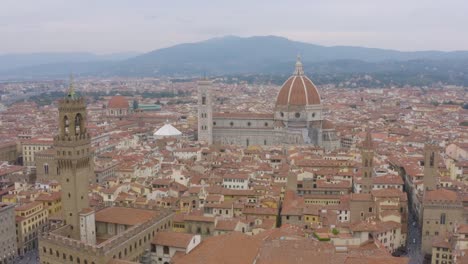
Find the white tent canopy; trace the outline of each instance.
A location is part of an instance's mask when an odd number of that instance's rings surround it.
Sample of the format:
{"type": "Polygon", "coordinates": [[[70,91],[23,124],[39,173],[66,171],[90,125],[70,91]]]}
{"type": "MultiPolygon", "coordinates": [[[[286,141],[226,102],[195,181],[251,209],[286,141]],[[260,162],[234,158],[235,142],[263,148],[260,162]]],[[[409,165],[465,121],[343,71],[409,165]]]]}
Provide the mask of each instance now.
{"type": "Polygon", "coordinates": [[[170,124],[166,124],[160,128],[153,134],[154,138],[158,139],[168,137],[179,137],[183,134],[180,131],[170,124]]]}

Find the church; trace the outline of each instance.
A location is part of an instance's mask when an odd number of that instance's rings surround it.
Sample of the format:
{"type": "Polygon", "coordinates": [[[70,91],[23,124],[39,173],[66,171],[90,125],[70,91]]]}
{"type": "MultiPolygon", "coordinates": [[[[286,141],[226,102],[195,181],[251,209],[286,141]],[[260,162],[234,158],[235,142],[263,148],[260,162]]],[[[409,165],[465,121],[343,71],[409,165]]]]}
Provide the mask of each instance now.
{"type": "Polygon", "coordinates": [[[276,145],[299,145],[308,144],[322,147],[327,150],[333,150],[340,147],[340,141],[332,123],[324,118],[322,101],[318,89],[309,78],[305,76],[301,60],[298,57],[293,75],[286,80],[279,91],[273,113],[213,113],[212,81],[202,80],[198,82],[198,140],[210,144],[239,145],[247,147],[253,145],[271,146],[276,145]]]}

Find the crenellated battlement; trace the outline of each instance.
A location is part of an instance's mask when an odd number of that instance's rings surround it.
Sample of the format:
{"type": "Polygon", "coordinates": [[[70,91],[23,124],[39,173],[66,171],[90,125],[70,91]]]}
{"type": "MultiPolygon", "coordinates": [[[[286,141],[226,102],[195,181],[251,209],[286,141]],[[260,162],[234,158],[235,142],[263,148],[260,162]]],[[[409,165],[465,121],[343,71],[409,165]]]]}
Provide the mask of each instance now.
{"type": "Polygon", "coordinates": [[[83,144],[90,142],[91,138],[90,134],[86,132],[86,129],[84,132],[77,135],[65,135],[63,136],[57,135],[54,137],[54,141],[55,143],[59,143],[60,145],[69,146],[75,146],[79,141],[83,141],[83,144]],[[67,145],[67,142],[69,142],[69,145],[67,145]]]}
{"type": "Polygon", "coordinates": [[[60,99],[59,102],[59,108],[61,104],[73,105],[81,105],[85,106],[86,105],[85,98],[83,97],[72,98],[66,97],[67,98],[60,99]]]}
{"type": "MultiPolygon", "coordinates": [[[[55,231],[41,234],[41,240],[60,246],[64,246],[71,249],[95,256],[103,256],[114,249],[119,247],[128,242],[132,238],[146,232],[150,229],[154,229],[154,226],[172,219],[173,212],[169,210],[158,210],[160,214],[148,221],[142,224],[133,226],[121,233],[97,245],[91,245],[75,239],[69,238],[60,233],[59,235],[61,229],[66,229],[68,225],[63,225],[56,229],[55,231]]],[[[143,209],[154,210],[156,207],[144,205],[138,206],[124,206],[128,208],[143,209]]]]}

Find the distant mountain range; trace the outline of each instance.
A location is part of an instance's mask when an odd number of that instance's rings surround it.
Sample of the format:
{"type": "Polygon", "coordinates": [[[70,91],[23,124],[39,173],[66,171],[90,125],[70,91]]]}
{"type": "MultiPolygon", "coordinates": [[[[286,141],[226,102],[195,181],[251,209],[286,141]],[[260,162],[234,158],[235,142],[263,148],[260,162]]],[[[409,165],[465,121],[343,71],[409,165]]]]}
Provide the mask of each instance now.
{"type": "Polygon", "coordinates": [[[47,53],[12,55],[0,55],[0,79],[60,78],[72,72],[78,75],[91,76],[199,76],[206,74],[211,76],[220,75],[265,74],[279,75],[292,73],[296,57],[299,53],[303,60],[305,71],[320,78],[336,74],[341,75],[371,74],[397,76],[403,75],[403,79],[407,77],[434,75],[438,77],[430,80],[458,84],[468,84],[468,51],[443,52],[439,51],[425,51],[407,52],[392,50],[345,46],[328,47],[290,40],[275,36],[260,36],[243,38],[234,36],[227,36],[194,43],[181,44],[138,55],[132,54],[117,54],[106,56],[100,56],[89,53],[47,53]]]}

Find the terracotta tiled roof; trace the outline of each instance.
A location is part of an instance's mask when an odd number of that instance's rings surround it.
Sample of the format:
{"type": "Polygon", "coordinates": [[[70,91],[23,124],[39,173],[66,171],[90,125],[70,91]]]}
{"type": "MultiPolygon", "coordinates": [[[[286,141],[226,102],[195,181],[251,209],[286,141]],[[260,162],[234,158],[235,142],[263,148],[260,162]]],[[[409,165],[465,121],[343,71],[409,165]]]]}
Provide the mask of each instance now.
{"type": "Polygon", "coordinates": [[[345,261],[344,264],[379,264],[383,263],[390,264],[405,264],[409,263],[409,258],[405,257],[401,257],[381,256],[348,256],[345,261]]]}
{"type": "Polygon", "coordinates": [[[279,92],[277,97],[276,106],[303,106],[317,104],[321,104],[320,96],[317,89],[310,79],[303,75],[293,75],[285,82],[279,92]]]}
{"type": "Polygon", "coordinates": [[[424,197],[424,201],[428,202],[433,201],[438,202],[436,201],[455,202],[459,199],[458,198],[457,193],[453,191],[445,189],[437,189],[439,190],[428,191],[426,192],[424,197]]]}
{"type": "Polygon", "coordinates": [[[182,233],[176,232],[158,232],[155,237],[153,241],[151,243],[156,245],[160,245],[179,248],[187,248],[187,247],[194,236],[193,234],[182,233]]]}
{"type": "Polygon", "coordinates": [[[261,245],[262,241],[259,236],[250,236],[236,232],[235,232],[224,235],[216,236],[206,238],[204,241],[189,254],[181,256],[180,255],[172,259],[173,264],[181,264],[185,263],[196,264],[217,264],[221,263],[226,264],[253,263],[259,248],[261,245]]]}
{"type": "Polygon", "coordinates": [[[123,96],[119,95],[116,95],[111,98],[108,103],[108,108],[118,109],[121,108],[129,108],[129,103],[127,99],[123,96]]]}
{"type": "Polygon", "coordinates": [[[136,225],[141,224],[148,221],[153,218],[158,216],[158,212],[150,210],[139,209],[122,207],[108,207],[97,212],[95,218],[97,222],[103,222],[119,224],[128,225],[133,226],[131,225],[136,225]]]}
{"type": "Polygon", "coordinates": [[[234,231],[236,227],[239,222],[240,221],[235,220],[231,220],[223,219],[222,220],[218,220],[215,227],[215,230],[228,231],[234,231]]]}

